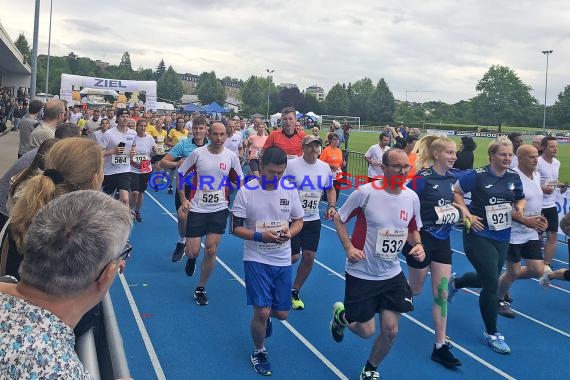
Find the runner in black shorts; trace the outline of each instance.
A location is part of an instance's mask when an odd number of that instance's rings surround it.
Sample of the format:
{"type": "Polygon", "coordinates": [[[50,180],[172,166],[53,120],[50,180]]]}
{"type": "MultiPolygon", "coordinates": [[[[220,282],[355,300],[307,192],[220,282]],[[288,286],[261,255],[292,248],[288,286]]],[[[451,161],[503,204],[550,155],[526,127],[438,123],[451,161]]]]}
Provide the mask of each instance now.
{"type": "MultiPolygon", "coordinates": [[[[406,240],[410,239],[412,247],[410,254],[420,261],[424,261],[425,253],[420,240],[413,234],[407,233],[411,221],[415,218],[417,229],[422,227],[419,198],[416,193],[404,186],[387,186],[381,191],[378,183],[369,183],[361,186],[351,194],[335,216],[336,229],[345,250],[347,261],[346,265],[345,304],[338,302],[333,305],[333,316],[330,327],[333,339],[337,342],[342,341],[346,327],[362,338],[370,338],[376,331],[376,314],[380,315],[380,334],[374,341],[370,355],[360,375],[360,379],[371,380],[379,378],[378,366],[388,353],[398,333],[398,324],[401,313],[414,310],[411,290],[399,264],[398,255],[406,240]],[[351,239],[349,238],[346,224],[355,214],[357,218],[351,239]]],[[[407,175],[411,167],[405,152],[398,149],[386,151],[382,158],[382,167],[386,181],[391,184],[407,175]]]]}

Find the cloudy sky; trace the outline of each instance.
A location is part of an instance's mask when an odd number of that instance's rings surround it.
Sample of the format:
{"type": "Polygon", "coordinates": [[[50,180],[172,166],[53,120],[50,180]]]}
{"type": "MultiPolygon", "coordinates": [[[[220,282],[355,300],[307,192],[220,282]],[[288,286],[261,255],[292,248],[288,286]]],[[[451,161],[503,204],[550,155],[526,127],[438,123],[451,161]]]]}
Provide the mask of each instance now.
{"type": "MultiPolygon", "coordinates": [[[[250,75],[266,75],[266,69],[274,69],[275,83],[297,83],[301,89],[316,83],[327,91],[337,82],[346,83],[369,77],[375,82],[384,77],[397,99],[405,99],[407,89],[409,101],[441,100],[453,102],[474,97],[476,83],[492,64],[506,65],[515,70],[521,79],[533,88],[533,94],[543,104],[546,60],[541,50],[555,50],[549,59],[548,104],[552,103],[570,80],[568,65],[570,61],[570,7],[565,0],[493,0],[439,0],[435,1],[405,0],[358,0],[350,1],[328,0],[162,0],[91,1],[53,0],[52,55],[67,55],[71,50],[78,55],[118,64],[124,51],[129,51],[133,67],[156,67],[161,58],[178,72],[198,73],[214,70],[219,78],[228,75],[246,80],[250,75]]],[[[14,1],[3,0],[0,4],[0,22],[14,40],[22,31],[31,43],[33,34],[34,0],[14,1]]],[[[41,3],[39,53],[47,53],[49,21],[49,0],[41,3]]]]}

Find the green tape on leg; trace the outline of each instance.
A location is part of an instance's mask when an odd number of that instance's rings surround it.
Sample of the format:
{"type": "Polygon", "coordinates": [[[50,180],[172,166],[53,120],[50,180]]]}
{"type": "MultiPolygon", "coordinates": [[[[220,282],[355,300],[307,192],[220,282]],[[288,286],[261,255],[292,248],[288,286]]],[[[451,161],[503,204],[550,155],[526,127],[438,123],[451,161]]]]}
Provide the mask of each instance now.
{"type": "Polygon", "coordinates": [[[438,296],[434,300],[435,303],[440,306],[441,311],[441,315],[444,319],[447,315],[447,296],[445,299],[443,296],[443,291],[447,292],[448,290],[448,281],[447,277],[443,277],[441,280],[440,284],[438,286],[438,296]]]}

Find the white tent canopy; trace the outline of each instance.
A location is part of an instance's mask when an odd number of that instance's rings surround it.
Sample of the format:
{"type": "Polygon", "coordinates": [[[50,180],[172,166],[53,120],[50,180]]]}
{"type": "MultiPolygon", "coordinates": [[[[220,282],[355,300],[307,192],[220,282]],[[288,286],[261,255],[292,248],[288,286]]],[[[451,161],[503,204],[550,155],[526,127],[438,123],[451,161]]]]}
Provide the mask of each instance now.
{"type": "Polygon", "coordinates": [[[72,97],[73,87],[85,88],[101,90],[107,90],[125,92],[146,91],[146,100],[145,109],[150,110],[157,110],[157,85],[156,81],[139,81],[116,79],[99,78],[73,75],[65,74],[61,74],[61,83],[60,98],[72,105],[72,97]]]}
{"type": "Polygon", "coordinates": [[[277,125],[278,121],[281,118],[282,114],[278,112],[270,116],[270,123],[272,127],[276,125],[277,125]]]}

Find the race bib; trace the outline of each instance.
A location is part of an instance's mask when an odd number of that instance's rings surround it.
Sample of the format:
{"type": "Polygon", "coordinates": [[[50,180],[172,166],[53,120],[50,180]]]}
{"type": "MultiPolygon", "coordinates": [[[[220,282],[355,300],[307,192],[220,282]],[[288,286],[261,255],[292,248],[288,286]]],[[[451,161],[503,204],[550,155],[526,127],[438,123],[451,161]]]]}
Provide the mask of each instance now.
{"type": "Polygon", "coordinates": [[[111,163],[114,165],[121,166],[126,165],[130,165],[130,163],[129,156],[125,154],[121,155],[117,155],[113,154],[111,157],[111,163]]]}
{"type": "MultiPolygon", "coordinates": [[[[268,231],[282,231],[288,227],[288,221],[274,221],[270,222],[264,221],[258,221],[256,224],[256,232],[262,233],[268,231]]],[[[281,249],[285,243],[282,244],[257,242],[257,246],[258,250],[264,252],[269,253],[275,250],[281,249]]]]}
{"type": "Polygon", "coordinates": [[[448,204],[444,206],[436,206],[435,211],[438,218],[436,222],[437,225],[446,224],[453,224],[458,222],[460,218],[459,212],[452,204],[448,204]]]}
{"type": "Polygon", "coordinates": [[[408,234],[408,230],[390,230],[382,229],[378,231],[376,244],[375,255],[378,259],[386,261],[398,261],[398,254],[402,249],[407,239],[408,234]]]}
{"type": "Polygon", "coordinates": [[[502,204],[485,206],[486,218],[489,230],[498,231],[506,229],[511,227],[512,210],[512,206],[508,203],[504,203],[502,204]]]}
{"type": "Polygon", "coordinates": [[[165,153],[165,148],[164,143],[157,143],[156,146],[156,151],[157,155],[164,155],[165,153]]]}
{"type": "Polygon", "coordinates": [[[198,203],[199,207],[203,209],[207,209],[216,207],[225,202],[224,189],[218,190],[198,190],[195,196],[198,197],[198,203]]]}
{"type": "Polygon", "coordinates": [[[258,159],[260,158],[261,150],[259,149],[252,149],[253,157],[254,159],[258,159]]]}
{"type": "Polygon", "coordinates": [[[290,160],[294,159],[298,157],[297,155],[287,155],[287,159],[290,160]]]}
{"type": "Polygon", "coordinates": [[[151,162],[148,156],[143,154],[136,154],[132,159],[134,163],[136,163],[140,168],[141,173],[146,174],[146,173],[150,173],[152,171],[150,163],[152,163],[151,162]]]}
{"type": "Polygon", "coordinates": [[[312,215],[318,212],[318,207],[321,196],[321,193],[317,191],[300,191],[299,194],[302,206],[304,210],[305,214],[312,215]]]}

